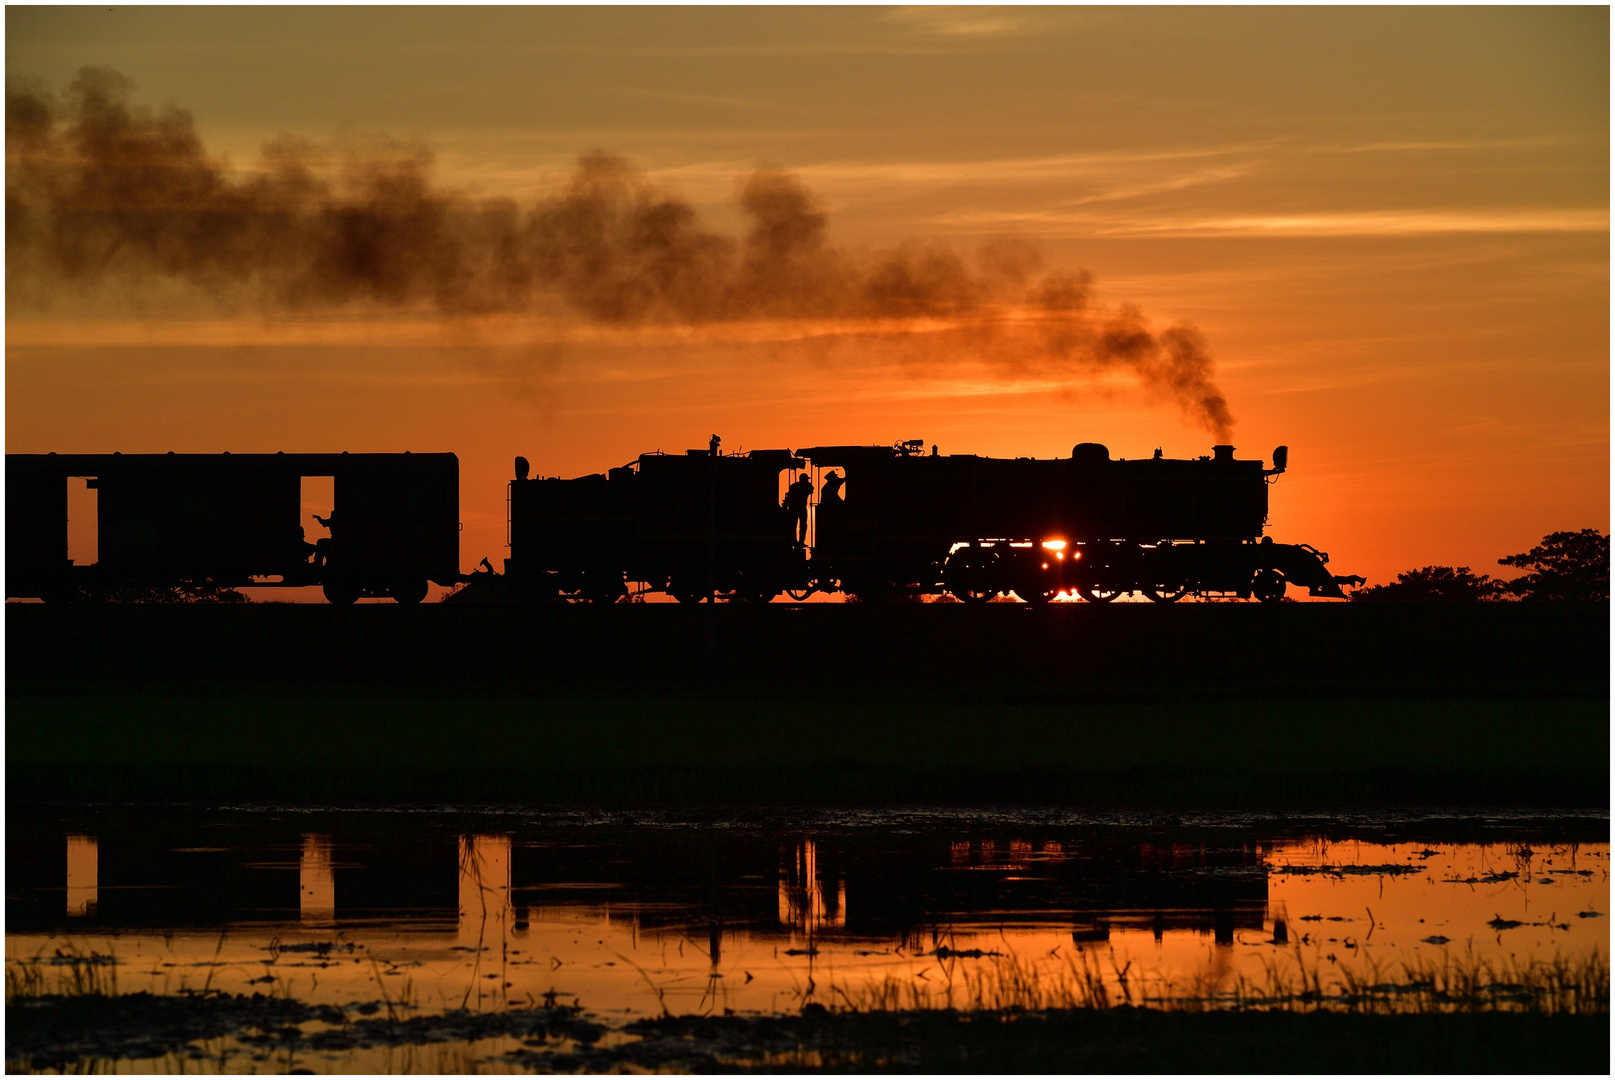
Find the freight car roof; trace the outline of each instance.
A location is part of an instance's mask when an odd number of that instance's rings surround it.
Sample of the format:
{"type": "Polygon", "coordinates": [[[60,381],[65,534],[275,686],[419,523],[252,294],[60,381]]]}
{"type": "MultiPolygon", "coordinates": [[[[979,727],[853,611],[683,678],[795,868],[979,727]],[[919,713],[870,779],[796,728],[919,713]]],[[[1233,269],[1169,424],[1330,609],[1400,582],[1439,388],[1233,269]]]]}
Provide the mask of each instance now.
{"type": "Polygon", "coordinates": [[[419,463],[458,461],[453,453],[298,454],[274,453],[170,454],[6,454],[7,466],[60,472],[65,475],[95,475],[127,469],[258,469],[294,471],[302,475],[333,475],[348,469],[419,463]]]}

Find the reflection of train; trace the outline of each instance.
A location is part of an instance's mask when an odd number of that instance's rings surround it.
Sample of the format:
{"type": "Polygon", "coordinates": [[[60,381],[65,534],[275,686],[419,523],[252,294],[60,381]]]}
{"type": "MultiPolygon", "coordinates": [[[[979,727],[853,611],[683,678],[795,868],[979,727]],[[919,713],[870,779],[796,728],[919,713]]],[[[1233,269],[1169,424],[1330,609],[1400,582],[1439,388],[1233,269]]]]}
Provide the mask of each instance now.
{"type": "MultiPolygon", "coordinates": [[[[717,842],[700,830],[673,833],[655,828],[525,826],[513,837],[507,823],[482,820],[488,832],[458,836],[450,829],[381,827],[351,819],[337,838],[251,814],[211,822],[200,830],[186,819],[93,819],[94,834],[70,833],[29,818],[7,838],[6,927],[12,933],[155,931],[281,921],[446,933],[506,921],[517,933],[565,909],[620,912],[641,932],[698,932],[717,926],[774,940],[791,934],[901,942],[919,952],[936,948],[935,932],[988,926],[1067,931],[1080,943],[1104,941],[1113,930],[1198,931],[1230,944],[1234,929],[1262,930],[1270,899],[1268,859],[1252,845],[1227,840],[1181,844],[1138,842],[1102,828],[963,838],[931,824],[894,833],[875,828],[815,840],[764,829],[734,830],[717,842]]],[[[216,939],[192,934],[190,947],[214,953],[216,939]]]]}
{"type": "Polygon", "coordinates": [[[522,593],[535,600],[568,595],[600,601],[618,600],[634,582],[691,603],[710,596],[763,602],[784,591],[799,599],[814,591],[845,592],[867,600],[948,593],[971,603],[1011,594],[1040,605],[1066,590],[1098,603],[1135,591],[1163,603],[1192,594],[1280,600],[1290,582],[1317,596],[1344,598],[1342,584],[1360,584],[1361,578],[1331,575],[1325,555],[1306,545],[1280,545],[1265,537],[1268,480],[1286,470],[1287,448],[1276,449],[1272,469],[1257,460],[1236,460],[1230,445],[1194,460],[1113,460],[1101,444],[1079,444],[1070,458],[1044,460],[927,454],[918,440],[891,447],[836,446],[723,455],[714,447],[677,456],[650,454],[611,472],[574,479],[528,478],[524,459],[510,488],[510,576],[522,593]],[[814,493],[807,544],[798,543],[795,515],[779,507],[783,477],[795,485],[805,471],[814,493]]]}
{"type": "MultiPolygon", "coordinates": [[[[1234,458],[1230,445],[1193,460],[1113,460],[1104,446],[1080,443],[1069,458],[1043,460],[928,454],[917,440],[892,446],[834,446],[721,454],[715,437],[708,450],[647,454],[618,469],[573,479],[530,477],[523,458],[509,490],[508,591],[528,600],[572,598],[611,603],[635,593],[663,591],[688,604],[715,597],[763,603],[780,594],[846,593],[867,601],[948,594],[971,603],[1011,594],[1036,605],[1069,591],[1097,603],[1135,592],[1166,603],[1190,594],[1280,600],[1291,583],[1317,596],[1344,598],[1341,586],[1362,581],[1329,573],[1326,556],[1307,545],[1282,545],[1265,538],[1268,480],[1286,470],[1286,448],[1275,450],[1273,466],[1234,458]]],[[[7,595],[53,599],[129,586],[160,587],[207,580],[218,586],[319,585],[334,604],[384,594],[409,604],[424,598],[428,582],[459,583],[458,461],[453,454],[7,455],[7,595]],[[99,561],[77,567],[68,558],[67,481],[82,476],[97,493],[99,561]],[[301,480],[310,476],[335,478],[331,536],[311,545],[302,530],[301,480]]]]}
{"type": "Polygon", "coordinates": [[[63,599],[78,591],[210,581],[217,585],[321,585],[331,601],[348,604],[362,595],[389,595],[406,604],[424,599],[429,581],[447,585],[459,582],[458,459],[452,454],[6,455],[6,595],[63,599]],[[98,560],[89,566],[73,566],[68,553],[68,479],[82,477],[96,494],[98,560]],[[305,539],[301,491],[304,477],[334,478],[330,535],[320,546],[305,539]]]}

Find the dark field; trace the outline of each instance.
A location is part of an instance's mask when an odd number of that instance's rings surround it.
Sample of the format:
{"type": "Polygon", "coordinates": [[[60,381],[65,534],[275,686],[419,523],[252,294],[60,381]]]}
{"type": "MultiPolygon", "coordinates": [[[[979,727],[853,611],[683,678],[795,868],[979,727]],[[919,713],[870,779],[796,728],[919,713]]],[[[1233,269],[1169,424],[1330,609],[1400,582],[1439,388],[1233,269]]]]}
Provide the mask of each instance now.
{"type": "Polygon", "coordinates": [[[1608,806],[1609,613],[1607,604],[1054,606],[826,605],[496,608],[443,606],[46,606],[7,605],[8,777],[14,794],[95,796],[167,790],[207,797],[508,798],[547,801],[901,802],[1001,800],[1068,804],[1608,806]]]}

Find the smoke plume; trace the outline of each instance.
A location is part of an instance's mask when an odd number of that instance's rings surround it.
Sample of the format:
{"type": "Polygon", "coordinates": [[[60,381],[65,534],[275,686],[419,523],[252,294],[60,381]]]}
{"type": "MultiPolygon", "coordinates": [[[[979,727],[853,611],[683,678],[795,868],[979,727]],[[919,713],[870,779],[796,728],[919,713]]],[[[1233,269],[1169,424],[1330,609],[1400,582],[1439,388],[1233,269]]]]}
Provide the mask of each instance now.
{"type": "Polygon", "coordinates": [[[708,229],[688,202],[655,185],[620,156],[584,153],[563,189],[530,205],[467,196],[434,183],[430,152],[404,143],[336,151],[285,135],[265,146],[258,169],[238,178],[204,148],[190,113],[172,107],[157,113],[131,103],[132,85],[115,72],[87,67],[59,100],[39,85],[10,80],[7,89],[7,296],[14,309],[39,308],[66,291],[141,290],[159,281],[276,312],[344,308],[425,309],[448,315],[537,312],[600,324],[711,324],[752,320],[861,323],[882,335],[953,334],[965,351],[1004,370],[1054,371],[1066,379],[1128,371],[1151,393],[1176,402],[1190,420],[1226,441],[1232,421],[1202,334],[1186,323],[1154,333],[1135,306],[1105,309],[1091,302],[1089,276],[1046,270],[1034,246],[1013,240],[990,243],[970,263],[949,248],[912,241],[875,254],[853,254],[831,243],[826,214],[797,177],[778,169],[759,168],[737,190],[747,226],[739,237],[708,229]]]}

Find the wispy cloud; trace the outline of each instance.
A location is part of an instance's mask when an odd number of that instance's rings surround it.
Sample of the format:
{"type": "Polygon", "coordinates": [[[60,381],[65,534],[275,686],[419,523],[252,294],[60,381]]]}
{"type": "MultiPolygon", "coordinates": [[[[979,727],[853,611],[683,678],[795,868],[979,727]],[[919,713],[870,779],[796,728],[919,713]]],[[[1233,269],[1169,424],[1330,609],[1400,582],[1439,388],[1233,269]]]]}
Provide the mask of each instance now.
{"type": "Polygon", "coordinates": [[[1037,230],[1043,236],[1166,237],[1353,237],[1507,233],[1596,233],[1609,231],[1609,209],[1603,208],[1531,209],[1504,208],[1475,210],[1423,209],[1372,211],[1327,211],[1286,214],[1255,214],[1193,217],[1187,216],[1122,217],[1090,211],[1061,208],[1046,210],[968,212],[937,215],[937,223],[957,228],[1037,230]]]}
{"type": "MultiPolygon", "coordinates": [[[[792,170],[817,187],[836,185],[937,185],[1031,183],[1116,175],[1128,170],[1233,157],[1253,158],[1275,145],[1270,143],[1242,143],[1200,147],[1110,151],[1018,158],[1000,158],[959,161],[835,161],[804,164],[792,170]]],[[[732,185],[735,176],[755,167],[755,162],[738,159],[693,163],[683,166],[647,171],[652,178],[691,181],[710,179],[732,185]]],[[[1249,170],[1247,164],[1228,167],[1249,170]]]]}
{"type": "Polygon", "coordinates": [[[947,6],[904,6],[895,8],[884,15],[882,20],[921,34],[956,40],[1020,37],[1045,29],[1059,21],[1058,13],[1048,8],[1025,8],[990,5],[951,5],[947,6]]]}
{"type": "Polygon", "coordinates": [[[1459,140],[1397,140],[1317,147],[1318,152],[1339,154],[1444,152],[1503,149],[1560,145],[1566,141],[1563,137],[1550,135],[1508,138],[1459,140]]]}

